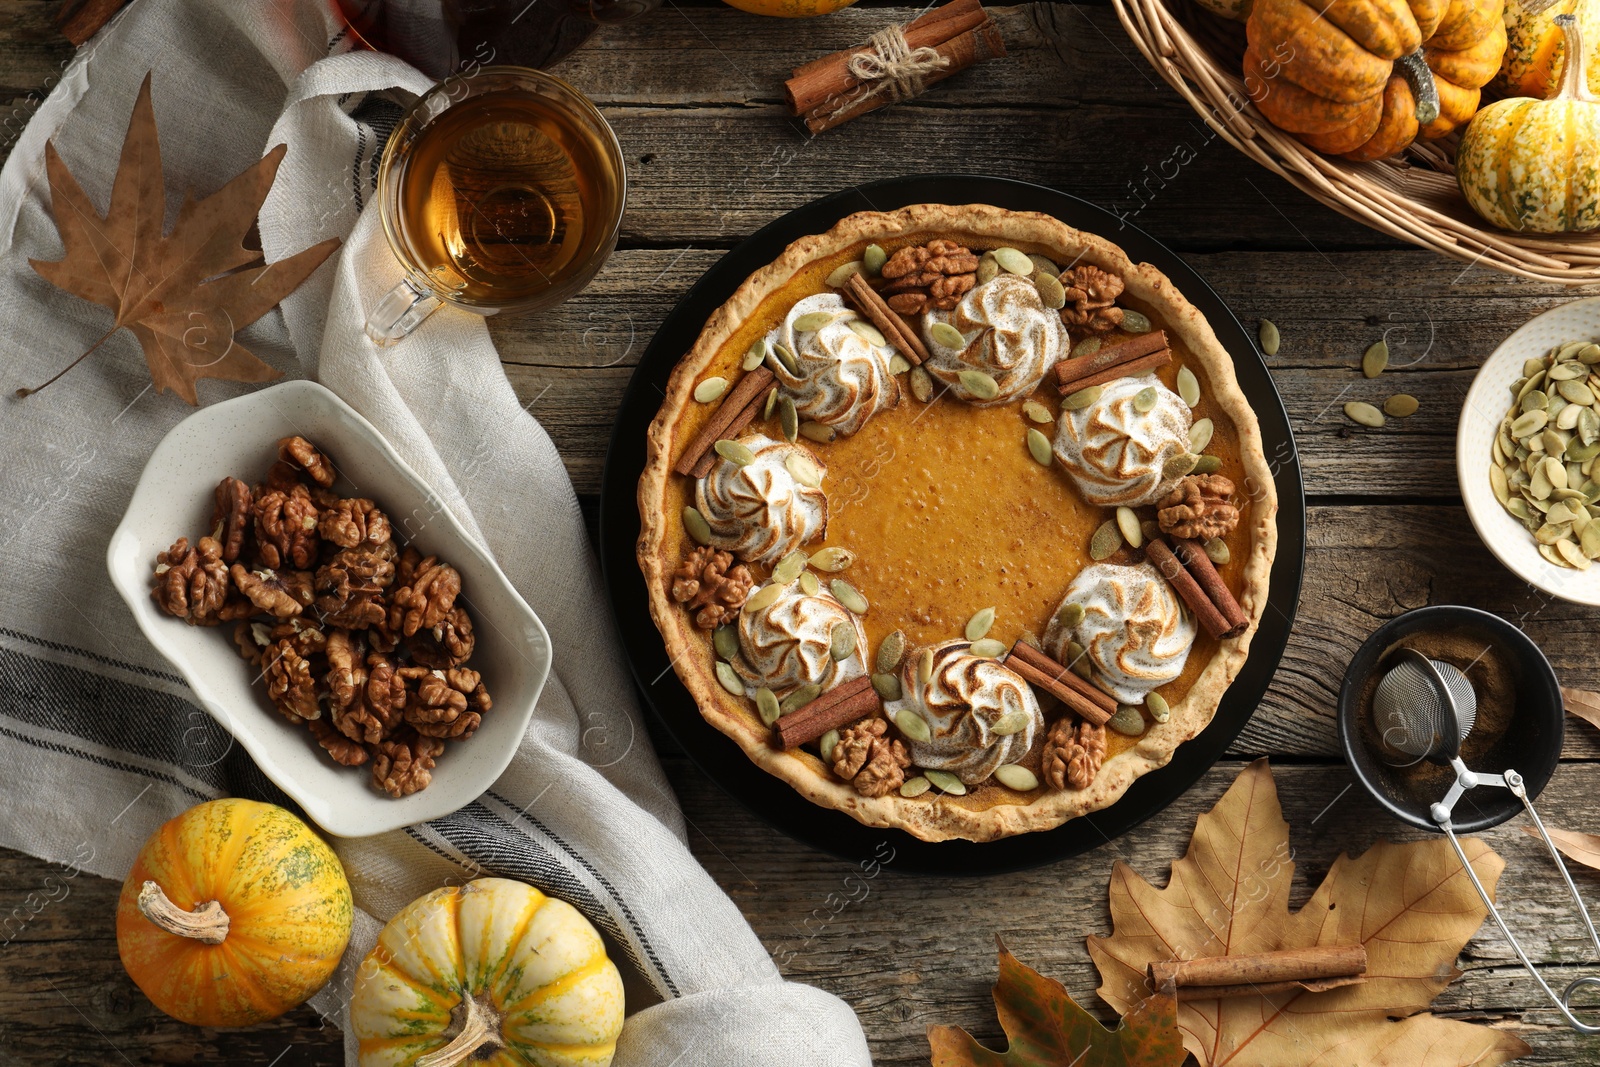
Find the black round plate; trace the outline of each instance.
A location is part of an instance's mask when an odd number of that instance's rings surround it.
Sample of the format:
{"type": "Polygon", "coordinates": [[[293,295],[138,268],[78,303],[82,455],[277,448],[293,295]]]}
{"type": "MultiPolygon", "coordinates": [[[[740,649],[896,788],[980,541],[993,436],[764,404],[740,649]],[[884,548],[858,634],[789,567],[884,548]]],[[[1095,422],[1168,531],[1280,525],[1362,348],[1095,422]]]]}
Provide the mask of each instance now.
{"type": "Polygon", "coordinates": [[[952,874],[999,873],[1070,857],[1102,845],[1163,809],[1201,777],[1245,726],[1266,690],[1284,651],[1299,597],[1304,560],[1305,510],[1301,473],[1286,411],[1250,336],[1215,292],[1177,256],[1141,231],[1093,204],[1055,190],[1019,181],[968,175],[930,175],[883,180],[835,193],[786,214],[732,249],[689,290],[662,324],[636,370],[617,416],[604,473],[599,526],[601,559],[611,603],[637,684],[662,723],[705,774],[769,823],[803,843],[853,860],[873,853],[888,841],[897,870],[952,874]],[[921,841],[902,831],[866,826],[845,814],[811,804],[781,780],[762,771],[729,739],[705,721],[675,673],[648,612],[647,591],[634,554],[640,528],[635,494],[645,461],[645,431],[659,409],[667,380],[679,359],[693,346],[706,320],[749,275],[773,260],[796,238],[824,232],[846,216],[861,210],[891,210],[916,203],[979,204],[1047,213],[1074,227],[1112,239],[1134,260],[1152,263],[1206,316],[1223,346],[1233,355],[1240,384],[1258,416],[1279,498],[1278,547],[1271,580],[1269,604],[1245,665],[1225,695],[1214,719],[1200,735],[1179,747],[1169,765],[1139,778],[1114,805],[1055,828],[985,843],[921,841]]]}

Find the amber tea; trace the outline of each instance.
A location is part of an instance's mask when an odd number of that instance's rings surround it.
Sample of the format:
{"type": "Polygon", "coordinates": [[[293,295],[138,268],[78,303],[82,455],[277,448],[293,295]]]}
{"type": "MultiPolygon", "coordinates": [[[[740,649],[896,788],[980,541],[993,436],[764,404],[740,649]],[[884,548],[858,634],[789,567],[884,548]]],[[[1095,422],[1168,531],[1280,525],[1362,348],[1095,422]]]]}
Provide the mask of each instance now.
{"type": "Polygon", "coordinates": [[[416,267],[429,276],[432,286],[466,303],[490,308],[522,303],[575,277],[612,240],[621,183],[603,140],[552,99],[534,92],[506,89],[467,99],[447,109],[412,140],[396,161],[396,235],[416,267]]]}

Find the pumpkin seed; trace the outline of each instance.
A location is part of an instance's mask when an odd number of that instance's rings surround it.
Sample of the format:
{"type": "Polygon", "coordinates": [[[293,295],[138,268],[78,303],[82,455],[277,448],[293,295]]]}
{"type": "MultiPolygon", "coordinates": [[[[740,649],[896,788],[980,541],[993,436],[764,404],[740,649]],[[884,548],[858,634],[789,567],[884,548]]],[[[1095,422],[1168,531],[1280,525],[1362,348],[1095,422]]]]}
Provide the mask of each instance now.
{"type": "Polygon", "coordinates": [[[797,440],[799,433],[799,418],[797,409],[791,397],[784,395],[779,399],[778,406],[781,433],[786,440],[792,443],[797,440]]]}
{"type": "Polygon", "coordinates": [[[1389,350],[1386,340],[1381,339],[1369,347],[1364,353],[1361,366],[1363,375],[1369,379],[1377,378],[1387,367],[1390,356],[1389,350]]]}
{"type": "Polygon", "coordinates": [[[829,583],[829,587],[835,598],[848,609],[857,614],[864,614],[869,610],[869,604],[865,597],[851,585],[841,579],[834,579],[829,583]]]}
{"type": "Polygon", "coordinates": [[[754,613],[762,610],[773,604],[783,592],[783,586],[775,583],[764,586],[748,597],[743,606],[743,610],[748,613],[754,613]]]}
{"type": "Polygon", "coordinates": [[[714,443],[713,447],[717,454],[724,459],[741,467],[747,466],[755,462],[755,455],[749,447],[735,440],[727,439],[720,439],[714,443]]]}
{"type": "Polygon", "coordinates": [[[1595,394],[1585,382],[1579,381],[1562,381],[1557,388],[1562,398],[1571,404],[1590,405],[1595,402],[1595,394]]]}
{"type": "Polygon", "coordinates": [[[1568,537],[1571,531],[1570,523],[1555,524],[1546,522],[1535,531],[1535,537],[1541,544],[1552,545],[1568,537]]]}
{"type": "Polygon", "coordinates": [[[744,696],[744,690],[738,675],[728,663],[720,660],[715,663],[715,671],[718,681],[726,691],[735,696],[744,696]]]}
{"type": "MultiPolygon", "coordinates": [[[[839,730],[831,729],[825,732],[819,740],[819,751],[824,762],[831,763],[834,749],[840,739],[839,730]]],[[[774,710],[777,705],[774,701],[774,710]]]]}
{"type": "Polygon", "coordinates": [[[848,549],[840,546],[832,546],[817,550],[809,559],[810,565],[821,571],[835,573],[842,571],[851,566],[856,559],[855,553],[848,549]]]}
{"type": "Polygon", "coordinates": [[[964,369],[958,373],[958,379],[963,388],[972,396],[978,399],[985,400],[993,399],[998,395],[999,387],[995,379],[984,372],[971,369],[964,369]]]}
{"type": "Polygon", "coordinates": [[[1592,559],[1600,558],[1600,522],[1591,522],[1583,531],[1580,537],[1580,546],[1583,553],[1587,558],[1592,559]]]}
{"type": "Polygon", "coordinates": [[[1107,727],[1120,734],[1134,737],[1142,735],[1145,731],[1146,724],[1139,708],[1125,704],[1119,704],[1117,712],[1105,723],[1107,727]]]}
{"type": "Polygon", "coordinates": [[[1000,268],[992,252],[986,252],[980,257],[975,276],[975,284],[983,285],[994,279],[998,275],[1000,268]]]}
{"type": "Polygon", "coordinates": [[[1096,353],[1102,347],[1103,339],[1097,336],[1091,336],[1078,341],[1072,349],[1070,358],[1079,358],[1096,353]]]}
{"type": "Polygon", "coordinates": [[[807,558],[805,552],[799,548],[785,555],[771,571],[771,579],[773,583],[785,585],[795,580],[807,564],[807,558]]]}
{"type": "Polygon", "coordinates": [[[1592,564],[1590,559],[1584,554],[1579,546],[1570,540],[1563,540],[1556,543],[1555,548],[1568,564],[1581,571],[1587,571],[1592,564]]]}
{"type": "Polygon", "coordinates": [[[830,656],[836,662],[841,662],[849,658],[856,650],[858,639],[858,634],[854,623],[841,622],[835,624],[830,633],[830,656]]]}
{"type": "Polygon", "coordinates": [[[832,426],[825,425],[811,420],[807,420],[800,423],[798,429],[799,435],[805,437],[809,440],[821,443],[830,443],[836,439],[837,433],[832,426]]]}
{"type": "Polygon", "coordinates": [[[1191,453],[1186,453],[1173,457],[1165,462],[1162,469],[1164,479],[1173,480],[1181,478],[1193,472],[1197,467],[1201,458],[1191,453]]]}
{"type": "Polygon", "coordinates": [[[960,351],[966,347],[966,339],[960,330],[946,322],[935,322],[929,328],[929,335],[935,343],[945,348],[960,351]]]}
{"type": "Polygon", "coordinates": [[[1204,543],[1203,548],[1208,558],[1217,565],[1226,565],[1231,559],[1231,551],[1225,541],[1219,538],[1212,538],[1204,543]]]}
{"type": "Polygon", "coordinates": [[[752,343],[743,360],[741,368],[745,371],[752,371],[762,364],[765,360],[767,352],[767,345],[764,339],[759,338],[752,343]]]}
{"type": "Polygon", "coordinates": [[[1032,630],[1024,629],[1019,636],[1018,643],[1025,644],[1037,650],[1043,651],[1042,646],[1039,638],[1032,630]]]}
{"type": "Polygon", "coordinates": [[[1014,248],[1008,247],[1002,247],[993,252],[995,260],[1000,267],[1009,273],[1025,276],[1031,275],[1036,268],[1027,255],[1014,248]]]}
{"type": "Polygon", "coordinates": [[[1556,426],[1560,429],[1574,432],[1584,411],[1592,411],[1588,408],[1574,403],[1568,403],[1559,413],[1556,419],[1556,426]]]}
{"type": "Polygon", "coordinates": [[[1053,459],[1052,447],[1049,438],[1039,430],[1035,428],[1028,428],[1026,435],[1026,445],[1031,456],[1038,464],[1048,467],[1052,465],[1053,459]]]}
{"type": "Polygon", "coordinates": [[[867,246],[863,253],[862,263],[867,273],[872,276],[880,275],[883,267],[889,257],[887,252],[875,242],[867,246]]]}
{"type": "Polygon", "coordinates": [[[1041,270],[1035,271],[1031,279],[1039,294],[1041,302],[1045,308],[1053,310],[1061,309],[1066,304],[1066,293],[1065,288],[1054,273],[1041,270]]]}
{"type": "Polygon", "coordinates": [[[997,736],[1008,736],[1025,729],[1031,719],[1027,712],[1019,709],[1004,714],[991,725],[990,732],[997,736]]]}
{"type": "Polygon", "coordinates": [[[740,648],[737,627],[730,625],[723,625],[715,628],[712,635],[714,648],[717,655],[723,659],[730,662],[740,654],[740,648]]]}
{"type": "Polygon", "coordinates": [[[1537,546],[1538,553],[1549,562],[1556,566],[1564,566],[1565,562],[1553,546],[1541,544],[1537,546]]]}
{"type": "Polygon", "coordinates": [[[1568,488],[1568,476],[1565,466],[1561,461],[1552,457],[1545,460],[1542,467],[1544,475],[1554,490],[1568,488]]]}
{"type": "Polygon", "coordinates": [[[1543,383],[1546,376],[1544,371],[1540,371],[1531,378],[1526,380],[1521,386],[1517,394],[1517,399],[1520,403],[1531,392],[1537,390],[1543,383]]]}
{"type": "Polygon", "coordinates": [[[825,279],[825,284],[834,288],[839,288],[844,286],[852,276],[860,272],[863,268],[863,263],[859,261],[852,261],[844,264],[832,271],[825,279]]]}
{"type": "MultiPolygon", "coordinates": [[[[1146,541],[1154,540],[1162,536],[1163,532],[1155,520],[1146,519],[1141,521],[1140,525],[1141,533],[1146,541]]],[[[1214,457],[1202,457],[1202,459],[1209,458],[1216,458],[1214,457]]],[[[1199,467],[1197,466],[1195,471],[1199,472],[1199,467]]]]}
{"type": "MultiPolygon", "coordinates": [[[[757,690],[755,697],[758,713],[764,724],[770,727],[777,721],[781,714],[778,700],[771,689],[763,687],[757,690]]],[[[826,736],[824,734],[825,760],[830,759],[831,745],[826,745],[826,736]]],[[[835,730],[833,740],[836,744],[838,737],[835,730]]]]}
{"type": "Polygon", "coordinates": [[[809,457],[799,452],[793,452],[785,460],[785,467],[796,482],[806,487],[817,488],[821,486],[822,476],[817,464],[809,457]]]}
{"type": "Polygon", "coordinates": [[[1140,525],[1140,520],[1132,508],[1124,506],[1118,506],[1115,513],[1115,518],[1118,529],[1125,541],[1133,548],[1140,548],[1143,542],[1143,535],[1140,525]]]}
{"type": "Polygon", "coordinates": [[[978,611],[967,622],[964,629],[964,636],[969,642],[978,640],[984,637],[992,627],[995,620],[995,610],[992,606],[978,611]]]}
{"type": "Polygon", "coordinates": [[[949,772],[938,770],[925,770],[924,774],[937,788],[946,793],[954,795],[965,795],[968,787],[955,775],[949,772]]]}
{"type": "Polygon", "coordinates": [[[890,673],[896,671],[904,656],[906,645],[906,638],[902,630],[895,630],[881,641],[875,660],[875,669],[881,673],[890,673]]]}
{"type": "Polygon", "coordinates": [[[1383,426],[1386,420],[1382,412],[1370,403],[1356,401],[1344,404],[1344,411],[1348,418],[1357,423],[1368,427],[1375,428],[1383,426]]]}
{"type": "Polygon", "coordinates": [[[1109,520],[1101,524],[1092,537],[1089,551],[1090,559],[1097,561],[1106,560],[1122,546],[1122,536],[1115,520],[1109,520]]]}
{"type": "Polygon", "coordinates": [[[1068,657],[1067,667],[1081,677],[1087,680],[1091,678],[1091,665],[1086,655],[1086,651],[1082,645],[1075,641],[1071,641],[1068,645],[1067,653],[1068,657]]]}
{"type": "Polygon", "coordinates": [[[1203,452],[1210,442],[1214,432],[1214,422],[1209,418],[1203,418],[1192,424],[1189,434],[1190,450],[1197,454],[1203,452]]]}
{"type": "Polygon", "coordinates": [[[1140,413],[1148,413],[1156,404],[1159,395],[1154,387],[1145,387],[1135,394],[1132,403],[1133,408],[1140,413]]]}
{"type": "Polygon", "coordinates": [[[1069,632],[1075,629],[1082,621],[1087,611],[1081,603],[1071,602],[1062,605],[1056,614],[1055,622],[1063,629],[1069,632]]]}
{"type": "Polygon", "coordinates": [[[893,673],[874,673],[871,677],[871,684],[881,699],[886,702],[899,700],[902,696],[902,688],[898,676],[893,673]]]}
{"type": "Polygon", "coordinates": [[[821,686],[816,684],[807,684],[798,687],[790,692],[780,703],[780,715],[786,715],[814,701],[821,693],[821,686]]]}
{"type": "Polygon", "coordinates": [[[931,732],[926,721],[913,711],[907,710],[901,710],[894,718],[894,724],[904,735],[914,741],[926,742],[931,739],[931,732]]]}
{"type": "Polygon", "coordinates": [[[1541,358],[1536,357],[1525,360],[1522,373],[1522,377],[1526,379],[1530,378],[1539,373],[1545,369],[1545,361],[1541,358]]]}
{"type": "Polygon", "coordinates": [[[1590,444],[1580,444],[1576,442],[1569,445],[1566,451],[1566,458],[1577,463],[1586,464],[1600,454],[1600,441],[1590,444]]]}
{"type": "Polygon", "coordinates": [[[915,798],[929,791],[931,784],[927,778],[918,776],[906,780],[899,789],[900,795],[905,798],[915,798]]]}
{"type": "Polygon", "coordinates": [[[772,347],[772,352],[784,369],[792,376],[799,376],[799,364],[793,352],[786,346],[780,343],[775,343],[772,347]]]}
{"type": "Polygon", "coordinates": [[[1216,455],[1203,455],[1198,458],[1192,473],[1199,474],[1216,473],[1221,467],[1221,458],[1216,455]]]}
{"type": "Polygon", "coordinates": [[[1536,410],[1548,410],[1549,404],[1548,393],[1536,388],[1530,390],[1521,398],[1520,407],[1523,412],[1530,412],[1536,410]]]}
{"type": "Polygon", "coordinates": [[[820,330],[833,322],[836,317],[836,313],[827,311],[817,311],[800,315],[793,320],[792,325],[794,330],[798,332],[815,332],[820,330]]]}
{"type": "Polygon", "coordinates": [[[934,662],[933,649],[924,647],[919,657],[918,666],[918,678],[920,683],[924,685],[929,684],[933,672],[934,662]]]}
{"type": "Polygon", "coordinates": [[[1060,276],[1061,270],[1052,260],[1040,254],[1035,253],[1027,255],[1034,269],[1034,273],[1044,273],[1053,276],[1060,276]]]}
{"type": "Polygon", "coordinates": [[[799,580],[799,585],[802,593],[807,596],[816,596],[820,591],[820,581],[815,573],[808,570],[801,573],[799,580]]]}
{"type": "Polygon", "coordinates": [[[1000,784],[1017,792],[1029,792],[1039,788],[1039,781],[1035,774],[1025,767],[1015,764],[1001,765],[996,769],[993,776],[1000,784]]]}
{"type": "Polygon", "coordinates": [[[1551,367],[1548,372],[1548,380],[1559,383],[1584,378],[1588,373],[1588,368],[1582,364],[1568,362],[1570,363],[1559,363],[1551,367]]]}
{"type": "Polygon", "coordinates": [[[1031,399],[1024,402],[1022,411],[1030,421],[1043,425],[1052,423],[1054,418],[1049,409],[1041,402],[1031,399]]]}
{"type": "Polygon", "coordinates": [[[1506,509],[1515,517],[1524,522],[1530,521],[1532,513],[1526,500],[1521,497],[1512,497],[1506,503],[1506,509]]]}
{"type": "Polygon", "coordinates": [[[1258,337],[1262,352],[1268,356],[1275,356],[1279,350],[1281,338],[1279,329],[1271,320],[1261,319],[1258,330],[1258,337]]]}
{"type": "Polygon", "coordinates": [[[1124,309],[1121,330],[1133,334],[1142,334],[1150,332],[1153,328],[1151,320],[1143,313],[1130,309],[1124,309]]]}
{"type": "Polygon", "coordinates": [[[1082,410],[1099,400],[1103,392],[1102,387],[1097,385],[1078,390],[1064,398],[1062,405],[1063,409],[1069,411],[1082,410]]]}
{"type": "Polygon", "coordinates": [[[1563,455],[1570,440],[1569,436],[1554,428],[1549,428],[1540,436],[1543,449],[1549,456],[1556,457],[1563,455]]]}
{"type": "Polygon", "coordinates": [[[1526,493],[1532,501],[1543,501],[1549,498],[1554,488],[1549,480],[1542,462],[1534,470],[1527,488],[1526,493]]]}
{"type": "Polygon", "coordinates": [[[889,364],[889,373],[896,376],[910,370],[913,366],[907,359],[897,353],[891,357],[889,364]]]}
{"type": "Polygon", "coordinates": [[[1395,394],[1386,400],[1383,410],[1387,415],[1399,418],[1404,418],[1415,414],[1419,407],[1419,400],[1410,394],[1395,394]]]}
{"type": "Polygon", "coordinates": [[[725,377],[713,376],[705,379],[698,383],[693,392],[694,399],[701,403],[710,403],[720,398],[726,391],[728,387],[728,381],[725,377]]]}
{"type": "Polygon", "coordinates": [[[1584,346],[1577,354],[1577,358],[1583,363],[1589,365],[1600,363],[1600,344],[1590,343],[1584,346]]]}
{"type": "Polygon", "coordinates": [[[1145,705],[1156,723],[1166,723],[1170,717],[1170,708],[1167,701],[1159,693],[1152,691],[1147,695],[1145,705]]]}
{"type": "Polygon", "coordinates": [[[919,366],[912,369],[909,376],[909,383],[912,394],[919,402],[926,403],[931,399],[933,390],[932,379],[928,372],[923,368],[919,366]]]}
{"type": "Polygon", "coordinates": [[[877,327],[867,320],[858,318],[849,320],[847,326],[855,333],[871,344],[878,347],[888,347],[888,343],[877,327]]]}
{"type": "Polygon", "coordinates": [[[1600,440],[1600,415],[1591,409],[1581,409],[1576,429],[1579,437],[1585,445],[1591,445],[1600,440]]]}
{"type": "Polygon", "coordinates": [[[709,545],[711,541],[711,532],[708,522],[698,510],[691,506],[686,506],[682,513],[682,520],[686,531],[693,540],[701,545],[709,545]]]}
{"type": "Polygon", "coordinates": [[[1177,390],[1180,396],[1191,409],[1198,405],[1201,395],[1200,385],[1197,378],[1187,366],[1179,367],[1176,380],[1177,390]]]}
{"type": "Polygon", "coordinates": [[[985,638],[980,640],[972,642],[968,650],[970,654],[979,658],[990,659],[996,659],[1004,656],[1008,648],[1003,641],[991,638],[985,638]]]}

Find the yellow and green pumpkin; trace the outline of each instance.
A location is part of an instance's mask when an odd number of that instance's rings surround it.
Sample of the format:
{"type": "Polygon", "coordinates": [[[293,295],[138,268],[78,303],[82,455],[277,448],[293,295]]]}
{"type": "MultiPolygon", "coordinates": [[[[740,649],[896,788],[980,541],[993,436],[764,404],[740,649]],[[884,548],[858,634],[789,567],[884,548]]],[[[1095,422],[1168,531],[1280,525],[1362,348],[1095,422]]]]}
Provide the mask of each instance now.
{"type": "MultiPolygon", "coordinates": [[[[1510,98],[1487,105],[1470,123],[1457,150],[1457,177],[1470,206],[1489,223],[1508,230],[1538,233],[1586,232],[1600,228],[1600,105],[1585,83],[1586,62],[1566,63],[1559,92],[1552,99],[1510,98]]],[[[1566,36],[1568,55],[1588,58],[1577,17],[1566,13],[1555,20],[1566,36]]]]}
{"type": "Polygon", "coordinates": [[[1305,0],[1254,0],[1248,18],[1244,73],[1248,95],[1269,121],[1318,151],[1357,160],[1373,160],[1396,154],[1416,140],[1441,137],[1469,121],[1478,108],[1481,88],[1498,72],[1505,48],[1504,0],[1338,0],[1326,5],[1305,0]]]}
{"type": "MultiPolygon", "coordinates": [[[[1564,34],[1555,20],[1556,16],[1569,13],[1577,18],[1583,38],[1592,42],[1600,39],[1600,0],[1508,0],[1504,18],[1508,40],[1500,71],[1490,84],[1499,96],[1547,99],[1557,90],[1564,70],[1567,51],[1564,34]]],[[[1592,50],[1586,63],[1589,85],[1600,85],[1600,51],[1592,50]]]]}
{"type": "Polygon", "coordinates": [[[278,806],[231,797],[200,804],[164,824],[144,844],[121,890],[116,920],[119,955],[128,974],[160,1011],[196,1026],[239,1027],[270,1020],[300,1004],[327,982],[348,944],[353,914],[350,890],[341,865],[329,846],[292,814],[278,806]]]}
{"type": "Polygon", "coordinates": [[[350,1006],[350,1023],[358,1044],[359,1067],[447,1067],[468,1063],[490,1067],[606,1067],[611,1061],[625,1012],[622,980],[595,928],[572,906],[513,879],[487,878],[436,890],[412,902],[391,919],[359,969],[350,1006]]]}

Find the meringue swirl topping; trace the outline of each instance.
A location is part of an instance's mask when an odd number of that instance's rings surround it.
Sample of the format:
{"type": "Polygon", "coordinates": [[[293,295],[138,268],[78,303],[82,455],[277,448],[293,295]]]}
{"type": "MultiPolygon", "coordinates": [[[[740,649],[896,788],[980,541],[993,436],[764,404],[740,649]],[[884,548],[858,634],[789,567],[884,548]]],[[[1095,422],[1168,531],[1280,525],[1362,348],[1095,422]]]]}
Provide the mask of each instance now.
{"type": "Polygon", "coordinates": [[[1082,570],[1070,585],[1060,607],[1073,602],[1085,608],[1081,622],[1070,631],[1059,623],[1060,608],[1043,638],[1045,651],[1060,662],[1066,663],[1068,642],[1075,640],[1084,648],[1095,681],[1122,704],[1140,705],[1153,690],[1180,677],[1197,632],[1196,622],[1154,565],[1146,562],[1135,565],[1094,564],[1082,570]]]}
{"type": "Polygon", "coordinates": [[[874,413],[897,406],[901,397],[900,385],[888,366],[894,350],[869,338],[882,336],[834,293],[822,293],[803,298],[790,309],[782,324],[768,335],[767,365],[773,372],[783,392],[794,401],[799,417],[830,426],[843,435],[855,434],[874,413]],[[770,348],[782,343],[795,357],[799,373],[792,373],[770,348]],[[833,316],[817,329],[797,330],[796,320],[816,314],[833,316]],[[852,329],[851,322],[863,324],[852,329]]]}
{"type": "Polygon", "coordinates": [[[1166,463],[1189,452],[1190,410],[1183,400],[1153,376],[1119,378],[1103,386],[1100,398],[1080,410],[1062,412],[1052,450],[1088,503],[1105,507],[1149,505],[1164,497],[1181,479],[1181,474],[1167,474],[1166,463]],[[1157,400],[1151,410],[1140,412],[1133,401],[1146,388],[1154,388],[1157,400]]]}
{"type": "Polygon", "coordinates": [[[921,330],[931,358],[923,365],[928,372],[947,386],[956,398],[981,406],[1002,405],[1032,393],[1048,370],[1066,354],[1068,340],[1058,313],[1045,307],[1034,284],[1023,276],[1003,273],[967,292],[952,311],[929,311],[924,317],[921,330]],[[994,398],[979,398],[961,383],[960,373],[967,370],[980,371],[994,380],[1000,389],[994,398]],[[961,333],[967,344],[962,350],[946,347],[933,338],[932,325],[944,321],[961,333]]]}
{"type": "Polygon", "coordinates": [[[829,507],[824,489],[799,483],[789,468],[788,459],[797,454],[805,457],[825,476],[827,467],[806,448],[757,434],[739,439],[754,454],[754,461],[744,466],[721,458],[706,476],[698,480],[695,489],[695,505],[709,525],[711,546],[729,551],[744,562],[770,566],[793,549],[825,535],[829,507]]]}
{"type": "Polygon", "coordinates": [[[823,691],[865,674],[862,656],[868,642],[859,619],[825,589],[809,596],[799,589],[797,582],[790,582],[772,603],[753,611],[741,611],[738,622],[740,654],[731,664],[752,698],[758,688],[766,687],[781,698],[802,685],[817,685],[823,691]],[[833,629],[840,624],[854,626],[857,632],[856,651],[841,661],[835,661],[831,654],[833,629]]]}
{"type": "Polygon", "coordinates": [[[885,704],[891,718],[908,711],[925,720],[932,735],[927,742],[904,737],[915,766],[952,772],[969,785],[988,779],[999,766],[1021,760],[1045,725],[1033,691],[1021,677],[996,660],[972,655],[965,640],[952,640],[932,647],[933,669],[926,684],[921,679],[920,662],[924,654],[919,650],[907,653],[901,670],[902,698],[885,704]]]}

